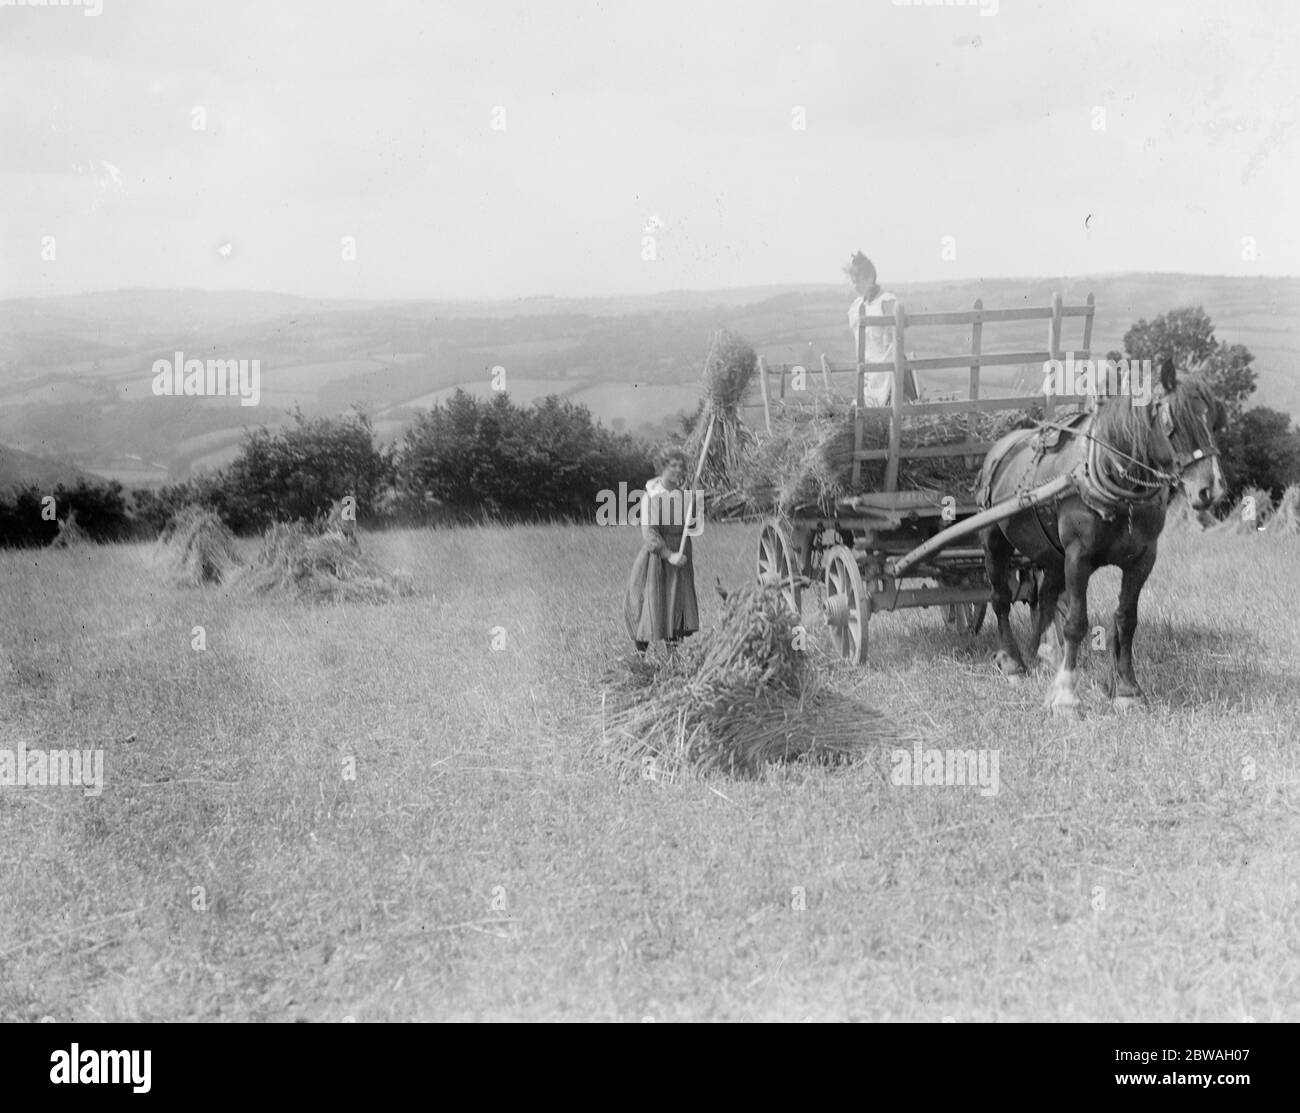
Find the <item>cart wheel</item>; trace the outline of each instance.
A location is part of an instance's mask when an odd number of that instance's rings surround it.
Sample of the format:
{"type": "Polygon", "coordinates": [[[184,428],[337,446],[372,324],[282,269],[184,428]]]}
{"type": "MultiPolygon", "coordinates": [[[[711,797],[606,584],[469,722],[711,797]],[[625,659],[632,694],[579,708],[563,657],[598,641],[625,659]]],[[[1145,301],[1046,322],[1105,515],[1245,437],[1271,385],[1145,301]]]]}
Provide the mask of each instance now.
{"type": "Polygon", "coordinates": [[[978,634],[987,613],[987,604],[959,603],[946,605],[942,613],[946,625],[955,626],[959,631],[968,633],[972,636],[978,634]]]}
{"type": "Polygon", "coordinates": [[[779,587],[787,604],[796,617],[801,616],[801,601],[802,587],[794,559],[794,552],[789,535],[781,524],[770,520],[763,527],[759,537],[757,553],[757,577],[760,584],[779,587]]]}
{"type": "Polygon", "coordinates": [[[853,552],[844,546],[836,546],[827,554],[825,582],[826,598],[826,617],[832,643],[842,658],[858,665],[865,663],[868,644],[868,625],[871,612],[871,601],[866,589],[853,552]]]}

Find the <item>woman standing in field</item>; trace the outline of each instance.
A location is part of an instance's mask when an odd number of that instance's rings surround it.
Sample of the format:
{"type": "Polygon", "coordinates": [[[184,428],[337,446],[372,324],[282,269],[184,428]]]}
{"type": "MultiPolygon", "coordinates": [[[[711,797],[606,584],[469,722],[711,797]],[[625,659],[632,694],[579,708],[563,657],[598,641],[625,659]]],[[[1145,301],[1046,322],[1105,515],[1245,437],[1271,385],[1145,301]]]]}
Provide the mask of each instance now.
{"type": "Polygon", "coordinates": [[[649,480],[639,506],[642,545],[632,569],[625,598],[625,622],[638,650],[644,652],[651,641],[663,640],[675,643],[699,629],[698,607],[694,580],[691,537],[687,536],[683,550],[678,553],[693,493],[681,490],[687,467],[686,457],[680,449],[671,448],[663,452],[658,461],[662,474],[649,480]]]}

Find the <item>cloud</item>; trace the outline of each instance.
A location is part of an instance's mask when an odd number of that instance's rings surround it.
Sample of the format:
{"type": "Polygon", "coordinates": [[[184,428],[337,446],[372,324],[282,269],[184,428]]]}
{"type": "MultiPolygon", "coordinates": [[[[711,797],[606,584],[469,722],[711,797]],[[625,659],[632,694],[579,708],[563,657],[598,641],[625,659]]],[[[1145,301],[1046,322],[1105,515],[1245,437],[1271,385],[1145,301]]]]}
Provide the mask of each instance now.
{"type": "Polygon", "coordinates": [[[1300,253],[1289,217],[1299,138],[1289,45],[1300,18],[1291,6],[1176,3],[1004,4],[993,19],[972,8],[812,3],[782,13],[738,2],[584,5],[506,0],[483,6],[391,2],[367,8],[293,0],[202,5],[107,1],[100,19],[63,20],[64,12],[6,9],[7,40],[0,42],[0,180],[10,201],[0,218],[0,250],[17,263],[0,276],[0,294],[109,285],[240,283],[301,293],[476,296],[723,286],[756,281],[838,281],[841,258],[860,245],[882,256],[895,279],[1159,266],[1236,274],[1239,234],[1258,234],[1270,269],[1297,271],[1300,253]],[[43,266],[29,244],[52,229],[78,240],[55,267],[43,266]],[[663,244],[655,264],[642,261],[639,240],[653,220],[663,244]],[[358,236],[357,265],[338,266],[339,236],[358,236]],[[957,236],[958,259],[940,264],[938,241],[957,236]],[[231,259],[218,259],[214,245],[233,242],[231,259]],[[1106,129],[1093,129],[1095,108],[1105,109],[1106,129]]]}

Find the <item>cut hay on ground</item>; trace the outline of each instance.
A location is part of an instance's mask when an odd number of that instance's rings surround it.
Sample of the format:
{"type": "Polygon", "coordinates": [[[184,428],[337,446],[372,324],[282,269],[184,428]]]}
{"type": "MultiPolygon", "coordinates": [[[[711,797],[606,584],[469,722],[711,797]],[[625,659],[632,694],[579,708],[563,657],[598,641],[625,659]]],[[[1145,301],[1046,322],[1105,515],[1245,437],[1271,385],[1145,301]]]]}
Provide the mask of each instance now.
{"type": "Polygon", "coordinates": [[[77,524],[75,508],[70,508],[65,519],[58,521],[58,532],[48,545],[49,548],[66,548],[84,545],[92,543],[88,534],[77,524]]]}
{"type": "Polygon", "coordinates": [[[160,536],[156,549],[157,563],[181,586],[196,586],[225,583],[240,569],[241,563],[232,534],[216,514],[206,509],[190,506],[174,515],[160,536]]]}
{"type": "MultiPolygon", "coordinates": [[[[715,505],[743,504],[750,513],[788,512],[803,503],[829,503],[840,497],[884,488],[885,461],[864,461],[858,484],[852,482],[854,431],[851,407],[791,407],[773,422],[773,432],[763,437],[727,478],[725,489],[739,497],[715,496],[715,505]]],[[[904,415],[901,442],[902,449],[959,444],[967,440],[973,415],[974,440],[991,443],[1013,429],[1027,427],[1043,416],[1040,408],[1031,413],[1021,410],[950,414],[904,415]]],[[[900,489],[930,490],[943,494],[966,495],[973,487],[984,457],[973,455],[901,460],[898,482],[900,489]]],[[[889,421],[868,412],[863,428],[863,449],[888,448],[889,421]]]]}
{"type": "Polygon", "coordinates": [[[900,732],[881,714],[821,686],[803,643],[805,636],[777,590],[749,585],[730,593],[719,626],[662,658],[635,659],[617,668],[609,678],[613,688],[605,695],[599,730],[603,754],[614,761],[625,779],[642,778],[675,781],[690,771],[756,777],[768,762],[808,760],[832,764],[849,762],[885,742],[899,740],[900,732]]]}
{"type": "Polygon", "coordinates": [[[1212,528],[1214,532],[1236,534],[1253,534],[1259,532],[1259,527],[1265,526],[1274,509],[1271,495],[1265,490],[1252,487],[1246,489],[1231,510],[1219,524],[1212,528]]]}
{"type": "Polygon", "coordinates": [[[414,593],[414,589],[407,575],[387,572],[361,552],[357,544],[335,530],[319,534],[302,523],[275,523],[264,535],[261,549],[244,583],[255,592],[283,594],[300,600],[382,602],[414,593]]]}
{"type": "Polygon", "coordinates": [[[1264,524],[1264,531],[1290,535],[1300,534],[1300,485],[1294,484],[1286,488],[1277,507],[1264,524]]]}

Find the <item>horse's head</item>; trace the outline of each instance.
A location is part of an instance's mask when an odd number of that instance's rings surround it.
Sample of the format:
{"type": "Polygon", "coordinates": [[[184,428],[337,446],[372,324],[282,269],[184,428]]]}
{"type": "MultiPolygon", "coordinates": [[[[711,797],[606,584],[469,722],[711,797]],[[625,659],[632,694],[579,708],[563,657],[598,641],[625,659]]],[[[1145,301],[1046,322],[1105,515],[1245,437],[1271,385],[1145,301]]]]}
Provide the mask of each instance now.
{"type": "MultiPolygon", "coordinates": [[[[1215,438],[1226,429],[1227,409],[1202,380],[1186,377],[1181,380],[1175,378],[1170,400],[1173,429],[1170,437],[1176,456],[1175,468],[1179,474],[1179,482],[1192,508],[1198,511],[1208,509],[1224,498],[1226,489],[1215,438]]],[[[1173,361],[1167,359],[1160,370],[1163,379],[1166,366],[1173,377],[1173,361]]]]}

